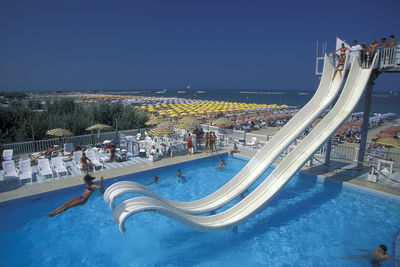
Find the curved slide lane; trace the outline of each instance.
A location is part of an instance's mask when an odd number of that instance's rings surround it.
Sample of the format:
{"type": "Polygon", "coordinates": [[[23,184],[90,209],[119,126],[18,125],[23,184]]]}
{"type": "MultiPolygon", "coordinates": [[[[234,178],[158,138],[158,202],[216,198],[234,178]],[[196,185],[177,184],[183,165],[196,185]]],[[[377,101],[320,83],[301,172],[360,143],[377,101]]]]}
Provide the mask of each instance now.
{"type": "Polygon", "coordinates": [[[217,231],[229,228],[238,224],[258,211],[274,197],[290,179],[318,149],[326,140],[332,136],[335,132],[345,121],[359,101],[371,74],[372,68],[368,69],[362,69],[357,60],[354,59],[350,72],[343,90],[338,100],[333,108],[309,134],[274,170],[261,184],[244,199],[232,207],[227,210],[217,214],[209,216],[197,216],[188,214],[177,208],[157,199],[149,197],[140,197],[126,200],[116,207],[113,214],[115,220],[119,225],[121,233],[125,232],[124,224],[127,218],[136,213],[141,212],[156,212],[162,215],[167,216],[193,229],[201,231],[217,231]]]}
{"type": "Polygon", "coordinates": [[[274,161],[297,137],[301,135],[304,131],[332,102],[336,97],[341,86],[343,79],[338,75],[332,80],[333,73],[335,68],[334,61],[331,57],[325,56],[323,74],[318,90],[307,104],[279,131],[272,138],[247,164],[240,172],[222,187],[204,198],[198,200],[187,202],[179,202],[166,199],[156,194],[140,184],[128,181],[123,181],[115,183],[108,188],[104,195],[104,200],[109,203],[110,209],[114,211],[114,200],[119,196],[126,193],[136,193],[155,198],[187,213],[194,214],[198,214],[207,212],[218,209],[238,196],[256,181],[274,161]]]}

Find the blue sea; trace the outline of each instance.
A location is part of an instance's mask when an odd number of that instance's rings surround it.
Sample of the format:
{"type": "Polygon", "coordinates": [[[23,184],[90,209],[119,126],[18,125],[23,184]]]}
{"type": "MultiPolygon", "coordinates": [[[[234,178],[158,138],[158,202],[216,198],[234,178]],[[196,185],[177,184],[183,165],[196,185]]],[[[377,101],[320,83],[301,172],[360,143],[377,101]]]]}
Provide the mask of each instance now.
{"type": "MultiPolygon", "coordinates": [[[[286,105],[302,107],[309,101],[315,92],[316,91],[293,91],[251,90],[247,89],[241,90],[237,89],[233,90],[223,89],[182,89],[178,90],[174,89],[166,89],[164,90],[146,90],[116,91],[107,91],[107,93],[126,95],[151,96],[166,97],[172,97],[189,98],[205,100],[210,100],[238,102],[255,103],[286,105]]],[[[371,112],[376,113],[393,113],[400,114],[400,92],[378,91],[373,93],[371,112]]],[[[363,111],[364,97],[362,99],[355,109],[355,112],[363,111]]]]}

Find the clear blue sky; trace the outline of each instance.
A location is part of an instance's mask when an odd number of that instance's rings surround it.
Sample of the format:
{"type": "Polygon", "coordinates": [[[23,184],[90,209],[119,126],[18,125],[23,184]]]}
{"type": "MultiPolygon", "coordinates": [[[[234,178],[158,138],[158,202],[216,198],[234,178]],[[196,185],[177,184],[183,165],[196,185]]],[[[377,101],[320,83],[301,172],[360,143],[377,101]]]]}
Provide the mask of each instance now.
{"type": "MultiPolygon", "coordinates": [[[[94,89],[134,89],[183,88],[188,84],[197,89],[236,89],[315,90],[317,83],[314,73],[316,41],[328,42],[328,50],[334,50],[336,35],[349,42],[355,39],[369,43],[372,38],[378,39],[393,34],[400,40],[399,16],[400,0],[364,1],[244,1],[227,0],[177,1],[172,0],[90,1],[23,0],[19,1],[3,0],[0,4],[0,91],[94,89]]],[[[377,80],[376,90],[400,90],[400,74],[384,74],[377,80]]]]}

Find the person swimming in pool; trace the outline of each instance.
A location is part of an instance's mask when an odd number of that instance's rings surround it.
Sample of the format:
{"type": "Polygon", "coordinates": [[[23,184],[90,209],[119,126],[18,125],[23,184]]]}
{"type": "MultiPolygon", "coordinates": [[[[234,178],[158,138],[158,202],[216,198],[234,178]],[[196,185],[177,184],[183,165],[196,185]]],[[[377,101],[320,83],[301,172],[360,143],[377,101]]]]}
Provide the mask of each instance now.
{"type": "Polygon", "coordinates": [[[154,183],[157,184],[158,182],[159,177],[157,176],[155,176],[153,180],[148,182],[147,185],[150,185],[154,183]]]}
{"type": "Polygon", "coordinates": [[[218,167],[219,168],[221,168],[225,166],[226,164],[224,159],[223,158],[221,162],[218,167]]]}
{"type": "Polygon", "coordinates": [[[82,195],[73,198],[68,201],[64,204],[59,207],[52,212],[45,215],[45,216],[49,217],[53,217],[55,215],[65,211],[72,207],[73,207],[85,204],[96,188],[99,188],[102,193],[104,193],[103,176],[101,176],[99,185],[93,183],[93,180],[96,178],[87,174],[86,174],[83,179],[85,183],[85,189],[82,195]]]}
{"type": "Polygon", "coordinates": [[[370,250],[366,249],[354,249],[356,250],[364,252],[367,252],[374,253],[373,257],[370,260],[371,266],[381,266],[381,262],[385,261],[383,260],[391,259],[391,257],[388,253],[387,255],[387,246],[383,244],[380,244],[377,249],[370,250]]]}
{"type": "Polygon", "coordinates": [[[175,179],[175,177],[179,179],[181,180],[179,181],[184,181],[185,180],[185,176],[183,176],[181,171],[180,168],[177,172],[177,173],[174,177],[175,179]]]}

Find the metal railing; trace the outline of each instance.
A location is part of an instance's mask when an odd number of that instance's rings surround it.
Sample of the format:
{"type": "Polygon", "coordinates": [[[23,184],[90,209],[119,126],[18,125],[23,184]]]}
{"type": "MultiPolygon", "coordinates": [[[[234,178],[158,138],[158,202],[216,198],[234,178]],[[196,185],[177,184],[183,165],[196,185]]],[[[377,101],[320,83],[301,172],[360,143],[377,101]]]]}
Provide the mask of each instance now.
{"type": "Polygon", "coordinates": [[[380,49],[379,62],[379,69],[384,70],[382,71],[389,70],[395,70],[399,71],[400,69],[400,45],[396,45],[398,46],[382,48],[380,49]]]}
{"type": "MultiPolygon", "coordinates": [[[[344,162],[353,163],[357,162],[358,158],[358,154],[359,148],[355,147],[346,146],[332,145],[331,159],[340,161],[344,162]]],[[[369,164],[377,164],[379,159],[383,159],[393,161],[395,169],[400,170],[400,153],[395,153],[384,151],[382,151],[379,155],[375,155],[370,153],[366,153],[364,157],[363,162],[369,164]]]]}
{"type": "Polygon", "coordinates": [[[75,136],[68,137],[62,138],[57,138],[34,141],[5,144],[1,147],[4,149],[12,149],[14,156],[16,156],[35,153],[44,151],[53,145],[59,145],[61,150],[64,143],[73,143],[74,145],[87,146],[104,142],[106,140],[113,140],[118,138],[119,133],[123,134],[127,136],[134,136],[141,131],[142,135],[144,131],[143,129],[134,129],[130,130],[118,131],[118,134],[116,131],[108,132],[101,132],[99,137],[97,134],[91,134],[75,136]]]}
{"type": "Polygon", "coordinates": [[[349,162],[357,161],[356,157],[355,156],[357,155],[356,150],[358,148],[353,147],[339,146],[332,146],[330,158],[336,160],[343,160],[349,162]]]}

